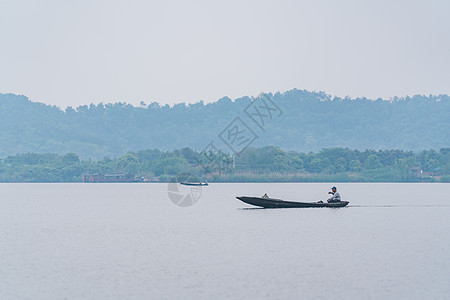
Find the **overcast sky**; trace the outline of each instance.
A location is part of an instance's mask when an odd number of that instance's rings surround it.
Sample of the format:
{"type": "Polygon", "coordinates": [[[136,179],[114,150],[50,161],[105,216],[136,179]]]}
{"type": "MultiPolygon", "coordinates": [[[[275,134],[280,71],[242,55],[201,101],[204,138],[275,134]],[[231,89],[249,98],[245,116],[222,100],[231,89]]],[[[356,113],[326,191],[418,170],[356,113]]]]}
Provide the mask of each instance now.
{"type": "Polygon", "coordinates": [[[61,107],[103,102],[125,101],[133,104],[156,101],[163,103],[213,101],[224,96],[235,98],[246,95],[256,96],[261,92],[285,91],[293,88],[324,91],[332,95],[371,98],[426,94],[450,93],[450,1],[384,1],[338,1],[334,0],[312,1],[50,1],[0,1],[0,93],[24,94],[32,100],[57,105],[61,107]]]}

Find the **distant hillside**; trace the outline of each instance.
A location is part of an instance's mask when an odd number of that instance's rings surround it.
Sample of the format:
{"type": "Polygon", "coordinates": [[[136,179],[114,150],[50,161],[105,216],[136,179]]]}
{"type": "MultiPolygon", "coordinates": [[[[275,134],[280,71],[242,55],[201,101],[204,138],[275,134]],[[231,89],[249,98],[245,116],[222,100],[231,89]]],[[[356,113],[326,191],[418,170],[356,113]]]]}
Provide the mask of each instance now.
{"type": "MultiPolygon", "coordinates": [[[[230,136],[226,128],[232,130],[237,122],[252,132],[248,142],[253,147],[272,145],[286,149],[307,152],[333,147],[348,147],[354,149],[396,149],[409,150],[438,149],[450,146],[450,99],[449,95],[429,96],[418,96],[394,99],[389,101],[332,97],[324,93],[293,90],[284,93],[269,94],[267,98],[252,99],[247,97],[234,100],[225,97],[211,104],[198,103],[189,105],[181,104],[170,107],[154,103],[137,107],[123,103],[93,105],[68,108],[64,111],[56,107],[29,101],[27,97],[10,94],[0,94],[0,157],[26,152],[63,154],[69,152],[79,153],[82,158],[102,158],[106,156],[114,157],[129,151],[153,148],[169,150],[185,147],[202,150],[211,142],[226,151],[232,151],[224,144],[230,136]],[[236,117],[241,118],[227,128],[236,117]],[[264,103],[270,105],[264,109],[264,103]]],[[[242,145],[233,149],[239,151],[246,143],[244,138],[242,145]]]]}

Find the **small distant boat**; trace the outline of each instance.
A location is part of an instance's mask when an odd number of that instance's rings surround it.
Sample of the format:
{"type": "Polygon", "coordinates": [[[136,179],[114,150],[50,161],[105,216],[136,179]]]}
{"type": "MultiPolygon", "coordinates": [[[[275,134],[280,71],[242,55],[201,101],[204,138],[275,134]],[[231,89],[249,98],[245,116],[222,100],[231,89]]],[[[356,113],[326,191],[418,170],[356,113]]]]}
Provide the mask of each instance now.
{"type": "Polygon", "coordinates": [[[187,186],[207,186],[210,185],[206,182],[202,183],[204,182],[182,182],[179,184],[187,186]]]}
{"type": "Polygon", "coordinates": [[[286,201],[279,199],[255,197],[242,196],[238,197],[235,197],[245,203],[256,206],[266,208],[305,208],[324,207],[337,208],[346,206],[350,202],[346,201],[334,202],[330,203],[324,202],[323,203],[317,202],[302,202],[286,201]]]}

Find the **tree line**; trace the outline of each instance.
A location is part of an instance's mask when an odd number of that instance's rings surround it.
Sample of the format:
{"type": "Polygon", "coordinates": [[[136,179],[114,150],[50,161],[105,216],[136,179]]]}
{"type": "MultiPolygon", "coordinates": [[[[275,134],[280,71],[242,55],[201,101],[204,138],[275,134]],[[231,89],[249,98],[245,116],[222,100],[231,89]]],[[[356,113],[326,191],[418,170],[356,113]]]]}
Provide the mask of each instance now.
{"type": "MultiPolygon", "coordinates": [[[[73,151],[83,159],[92,158],[98,160],[106,156],[114,158],[130,151],[156,148],[167,151],[187,147],[194,149],[203,149],[209,141],[217,139],[219,135],[235,117],[239,117],[258,137],[251,145],[259,148],[269,145],[275,145],[288,150],[319,152],[322,148],[347,147],[354,149],[395,149],[419,151],[423,149],[438,149],[448,147],[450,122],[450,97],[446,95],[435,95],[371,100],[364,98],[347,98],[334,97],[322,92],[295,90],[267,95],[279,108],[281,115],[270,121],[263,130],[249,117],[247,108],[259,98],[247,97],[235,99],[224,97],[213,103],[177,104],[173,106],[142,102],[138,107],[123,102],[92,104],[62,109],[57,107],[30,101],[27,97],[10,94],[0,94],[0,157],[22,153],[55,153],[61,155],[73,151]]],[[[342,165],[335,165],[336,170],[342,170],[342,165]]],[[[353,164],[363,163],[359,157],[353,164]]]]}
{"type": "Polygon", "coordinates": [[[247,148],[238,155],[234,155],[220,151],[214,152],[197,151],[190,148],[167,151],[152,149],[130,152],[115,158],[106,157],[100,160],[82,159],[75,153],[68,153],[63,155],[53,154],[24,153],[8,156],[0,161],[0,182],[81,182],[83,174],[100,173],[104,174],[121,173],[132,173],[138,178],[157,178],[162,182],[167,182],[173,177],[182,174],[195,176],[201,180],[224,182],[242,182],[257,181],[261,182],[280,181],[302,182],[315,181],[368,182],[404,182],[435,181],[450,182],[450,148],[443,148],[438,151],[432,150],[425,150],[418,152],[399,150],[353,150],[346,148],[326,148],[316,152],[308,152],[286,151],[277,147],[268,146],[259,148],[247,148]]]}

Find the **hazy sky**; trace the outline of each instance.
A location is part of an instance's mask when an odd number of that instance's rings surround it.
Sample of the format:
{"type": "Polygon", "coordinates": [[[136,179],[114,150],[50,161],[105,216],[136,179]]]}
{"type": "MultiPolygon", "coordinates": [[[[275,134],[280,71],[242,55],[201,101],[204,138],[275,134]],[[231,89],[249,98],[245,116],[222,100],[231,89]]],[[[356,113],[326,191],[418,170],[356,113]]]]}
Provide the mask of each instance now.
{"type": "Polygon", "coordinates": [[[161,103],[213,101],[223,96],[234,98],[246,95],[255,96],[264,91],[283,91],[294,88],[312,90],[322,90],[333,95],[371,98],[426,94],[450,93],[450,0],[432,1],[338,1],[334,0],[312,1],[42,1],[0,0],[0,93],[24,94],[32,100],[57,105],[61,107],[101,102],[124,101],[133,103],[157,101],[161,103]]]}

